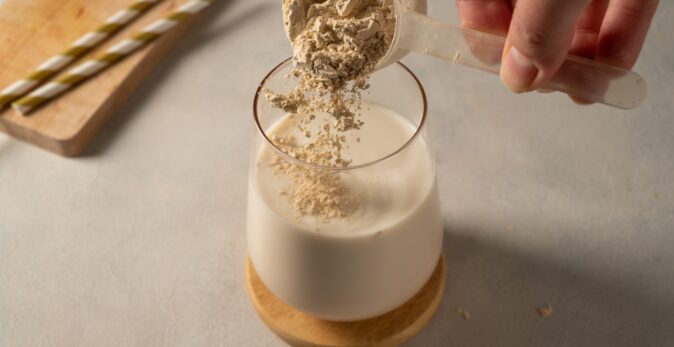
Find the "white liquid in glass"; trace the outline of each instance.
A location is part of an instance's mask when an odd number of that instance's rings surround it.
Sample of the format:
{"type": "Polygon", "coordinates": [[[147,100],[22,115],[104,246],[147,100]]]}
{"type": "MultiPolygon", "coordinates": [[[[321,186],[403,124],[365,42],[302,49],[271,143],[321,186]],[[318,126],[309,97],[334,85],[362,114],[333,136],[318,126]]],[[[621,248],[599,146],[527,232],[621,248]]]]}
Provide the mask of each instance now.
{"type": "MultiPolygon", "coordinates": [[[[298,218],[288,201],[280,192],[288,187],[290,181],[275,175],[270,164],[276,154],[269,145],[263,145],[257,156],[256,167],[249,183],[248,214],[248,241],[250,255],[256,270],[267,287],[284,302],[300,310],[323,319],[336,320],[352,320],[365,319],[385,313],[399,306],[414,295],[428,280],[437,263],[442,243],[442,223],[432,155],[425,142],[420,135],[401,152],[379,163],[342,174],[343,182],[353,191],[359,193],[360,205],[358,211],[349,217],[327,221],[306,217],[298,218]]],[[[364,103],[362,110],[363,128],[347,136],[348,156],[357,165],[373,161],[390,154],[405,144],[413,136],[415,128],[408,120],[393,111],[377,105],[364,103]]],[[[291,119],[284,117],[267,130],[268,134],[300,136],[291,119]]],[[[320,116],[314,123],[318,127],[321,123],[320,116]]]]}

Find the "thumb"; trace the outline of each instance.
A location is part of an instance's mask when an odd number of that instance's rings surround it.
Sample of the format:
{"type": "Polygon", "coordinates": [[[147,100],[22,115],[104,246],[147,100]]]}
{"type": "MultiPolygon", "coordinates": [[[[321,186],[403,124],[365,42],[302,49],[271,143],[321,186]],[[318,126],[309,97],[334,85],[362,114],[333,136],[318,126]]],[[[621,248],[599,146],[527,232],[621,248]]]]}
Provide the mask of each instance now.
{"type": "Polygon", "coordinates": [[[514,92],[524,92],[536,89],[552,77],[562,64],[569,50],[573,37],[576,24],[583,10],[591,0],[519,0],[516,4],[505,44],[500,74],[504,84],[514,92]]]}

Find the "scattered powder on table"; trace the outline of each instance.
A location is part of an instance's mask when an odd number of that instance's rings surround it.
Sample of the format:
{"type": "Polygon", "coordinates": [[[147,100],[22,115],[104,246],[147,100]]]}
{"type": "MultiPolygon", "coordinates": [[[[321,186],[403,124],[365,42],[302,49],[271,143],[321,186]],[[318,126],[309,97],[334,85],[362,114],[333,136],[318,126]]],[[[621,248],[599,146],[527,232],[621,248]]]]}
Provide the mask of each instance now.
{"type": "Polygon", "coordinates": [[[537,311],[540,317],[544,318],[548,318],[552,315],[553,311],[553,310],[550,304],[548,304],[545,306],[537,308],[537,311]]]}
{"type": "Polygon", "coordinates": [[[464,309],[459,307],[460,308],[455,308],[455,312],[465,320],[470,320],[471,317],[469,312],[464,309]]]}
{"type": "MultiPolygon", "coordinates": [[[[294,117],[298,127],[307,140],[300,143],[295,137],[277,135],[270,138],[278,148],[290,156],[303,162],[325,167],[347,167],[352,163],[344,156],[346,133],[360,129],[363,123],[359,116],[361,102],[360,93],[369,87],[368,78],[386,52],[392,40],[395,24],[392,0],[284,0],[283,7],[286,29],[293,48],[293,61],[294,67],[289,76],[297,80],[296,86],[286,94],[278,94],[265,89],[266,96],[272,106],[283,110],[294,117]],[[327,113],[332,121],[311,127],[317,113],[327,113]]],[[[328,220],[338,217],[345,218],[353,214],[359,206],[358,196],[343,183],[339,172],[308,168],[279,157],[272,163],[275,173],[286,175],[292,179],[294,187],[285,193],[298,216],[313,216],[328,220]]]]}

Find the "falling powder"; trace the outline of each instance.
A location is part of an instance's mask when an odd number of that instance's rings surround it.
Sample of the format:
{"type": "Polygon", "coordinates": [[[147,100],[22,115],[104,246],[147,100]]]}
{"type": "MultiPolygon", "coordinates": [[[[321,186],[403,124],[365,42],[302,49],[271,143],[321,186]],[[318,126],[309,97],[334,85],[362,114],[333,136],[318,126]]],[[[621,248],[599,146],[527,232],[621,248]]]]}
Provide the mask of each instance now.
{"type": "MultiPolygon", "coordinates": [[[[394,13],[391,0],[284,0],[283,6],[286,30],[293,48],[293,61],[294,67],[289,76],[298,82],[288,94],[278,94],[265,89],[267,100],[275,107],[283,110],[294,118],[298,128],[307,140],[303,142],[292,136],[271,136],[272,142],[282,151],[298,161],[326,168],[347,168],[351,163],[345,156],[345,134],[359,129],[363,123],[359,116],[361,100],[360,93],[369,87],[368,78],[386,52],[391,42],[395,25],[394,13]],[[331,122],[311,127],[318,113],[328,114],[331,122]]],[[[313,168],[278,156],[271,164],[276,174],[290,177],[293,182],[293,188],[280,193],[286,195],[298,216],[313,216],[326,220],[349,217],[359,208],[358,195],[347,188],[338,171],[313,168]]]]}

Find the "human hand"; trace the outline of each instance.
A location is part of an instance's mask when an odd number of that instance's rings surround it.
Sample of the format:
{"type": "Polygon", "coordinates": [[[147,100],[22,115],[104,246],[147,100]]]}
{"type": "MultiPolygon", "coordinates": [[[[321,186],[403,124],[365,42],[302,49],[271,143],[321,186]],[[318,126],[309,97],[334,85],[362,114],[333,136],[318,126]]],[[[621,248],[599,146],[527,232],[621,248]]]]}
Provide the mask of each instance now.
{"type": "MultiPolygon", "coordinates": [[[[573,54],[631,70],[637,60],[659,0],[456,0],[463,27],[506,36],[506,42],[503,53],[501,71],[501,78],[504,84],[513,91],[518,93],[535,90],[552,77],[557,71],[568,54],[573,54]]],[[[574,98],[578,102],[584,101],[574,98]]]]}

